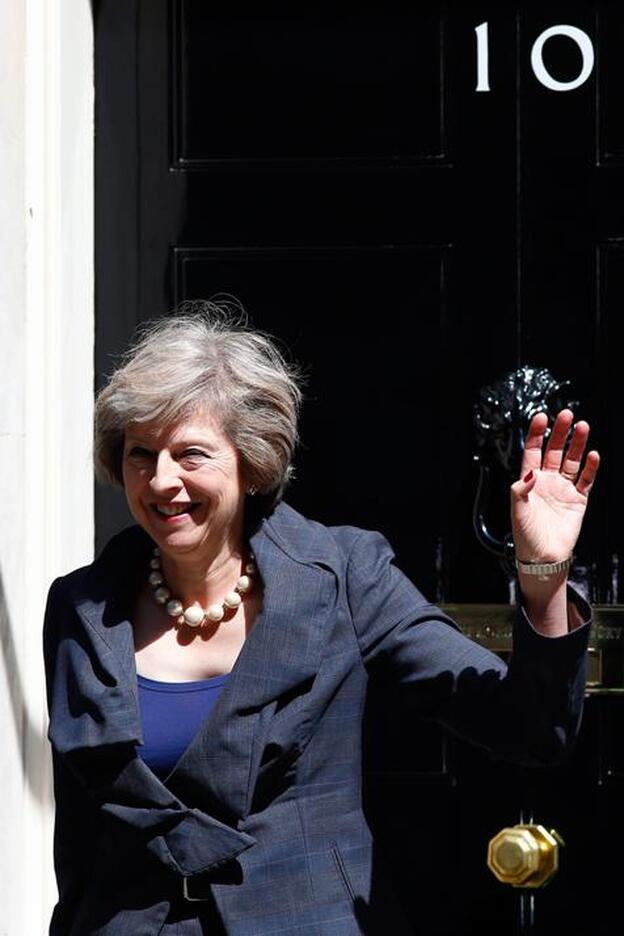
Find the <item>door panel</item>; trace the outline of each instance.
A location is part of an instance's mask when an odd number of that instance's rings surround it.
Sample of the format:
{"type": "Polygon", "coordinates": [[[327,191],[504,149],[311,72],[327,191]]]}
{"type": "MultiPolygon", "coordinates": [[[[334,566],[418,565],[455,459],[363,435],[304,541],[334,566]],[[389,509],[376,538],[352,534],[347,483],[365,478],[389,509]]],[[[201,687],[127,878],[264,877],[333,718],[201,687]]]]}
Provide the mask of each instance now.
{"type": "Polygon", "coordinates": [[[217,166],[230,169],[292,163],[361,166],[393,166],[399,153],[402,164],[413,165],[445,158],[444,121],[444,96],[441,92],[443,23],[435,6],[419,11],[391,2],[376,9],[333,10],[330,14],[313,8],[305,11],[285,3],[254,11],[249,4],[231,3],[218,12],[195,0],[177,0],[172,5],[172,35],[173,67],[172,100],[173,166],[178,170],[209,171],[217,166]]]}

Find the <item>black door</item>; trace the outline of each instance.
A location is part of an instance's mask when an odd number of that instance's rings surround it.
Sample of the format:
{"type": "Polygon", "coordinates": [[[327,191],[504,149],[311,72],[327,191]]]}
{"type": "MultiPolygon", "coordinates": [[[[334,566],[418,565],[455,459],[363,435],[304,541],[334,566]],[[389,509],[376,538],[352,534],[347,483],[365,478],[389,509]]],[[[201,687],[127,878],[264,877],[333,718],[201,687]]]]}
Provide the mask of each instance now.
{"type": "MultiPolygon", "coordinates": [[[[470,519],[475,488],[473,406],[480,388],[523,364],[546,367],[558,378],[571,380],[580,415],[592,421],[605,462],[578,557],[594,600],[617,603],[623,510],[618,488],[620,352],[624,335],[620,305],[624,284],[624,128],[619,107],[624,89],[624,8],[616,2],[349,4],[303,9],[298,4],[212,4],[195,0],[98,0],[93,5],[96,30],[96,366],[100,380],[139,322],[164,314],[182,300],[229,292],[241,300],[256,325],[277,335],[309,372],[296,482],[286,496],[294,506],[322,521],[381,529],[394,544],[400,564],[426,594],[443,603],[507,602],[508,585],[495,560],[476,543],[470,519]]],[[[619,699],[590,699],[583,737],[572,762],[559,770],[528,773],[500,765],[423,726],[409,750],[401,750],[389,699],[371,713],[371,747],[385,768],[368,779],[368,804],[418,932],[454,934],[564,931],[601,934],[620,932],[601,837],[606,829],[622,835],[622,756],[618,736],[619,699]],[[531,900],[494,880],[485,866],[486,842],[501,826],[529,819],[558,828],[568,844],[556,879],[531,900]],[[408,815],[386,816],[382,805],[408,790],[408,815]]],[[[121,501],[114,493],[97,491],[98,544],[128,520],[121,501]]]]}

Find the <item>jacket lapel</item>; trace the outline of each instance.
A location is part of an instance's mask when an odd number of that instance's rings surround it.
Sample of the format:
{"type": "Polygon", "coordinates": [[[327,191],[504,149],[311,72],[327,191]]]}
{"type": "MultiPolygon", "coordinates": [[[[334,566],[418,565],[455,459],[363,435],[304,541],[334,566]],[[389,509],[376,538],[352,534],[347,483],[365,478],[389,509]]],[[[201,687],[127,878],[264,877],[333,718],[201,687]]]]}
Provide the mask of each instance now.
{"type": "Polygon", "coordinates": [[[327,548],[323,565],[318,550],[307,556],[299,543],[284,535],[284,511],[305,523],[297,514],[282,506],[280,516],[266,523],[251,542],[264,590],[263,607],[240,653],[226,686],[201,730],[167,779],[167,785],[183,800],[199,806],[207,801],[222,805],[232,817],[245,817],[249,810],[261,753],[258,734],[260,722],[265,725],[282,698],[308,692],[318,671],[337,592],[335,575],[326,567],[327,548]]]}

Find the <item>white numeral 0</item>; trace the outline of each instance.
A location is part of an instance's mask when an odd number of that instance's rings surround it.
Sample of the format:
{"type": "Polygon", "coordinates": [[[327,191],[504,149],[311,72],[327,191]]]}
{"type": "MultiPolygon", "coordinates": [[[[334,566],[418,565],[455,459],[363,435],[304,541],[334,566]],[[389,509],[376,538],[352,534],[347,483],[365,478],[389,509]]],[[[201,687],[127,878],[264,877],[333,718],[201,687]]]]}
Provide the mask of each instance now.
{"type": "Polygon", "coordinates": [[[546,87],[554,91],[570,91],[580,86],[587,80],[591,73],[594,65],[594,50],[590,37],[582,30],[573,26],[561,24],[549,28],[542,32],[535,42],[531,52],[531,65],[538,80],[546,87]],[[581,71],[575,79],[565,82],[558,81],[551,76],[544,66],[542,55],[543,46],[548,39],[556,35],[567,36],[577,44],[582,54],[583,63],[581,71]]]}
{"type": "MultiPolygon", "coordinates": [[[[582,30],[571,25],[559,24],[544,30],[534,42],[531,52],[531,64],[534,74],[541,84],[553,91],[568,91],[576,89],[587,81],[593,69],[595,57],[591,38],[582,30]],[[574,41],[580,49],[583,61],[581,71],[577,77],[569,81],[559,81],[553,78],[547,70],[543,61],[543,47],[547,40],[556,35],[566,36],[574,41]]],[[[489,80],[489,50],[488,23],[485,22],[474,28],[477,38],[477,84],[475,90],[479,92],[490,91],[489,80]]]]}

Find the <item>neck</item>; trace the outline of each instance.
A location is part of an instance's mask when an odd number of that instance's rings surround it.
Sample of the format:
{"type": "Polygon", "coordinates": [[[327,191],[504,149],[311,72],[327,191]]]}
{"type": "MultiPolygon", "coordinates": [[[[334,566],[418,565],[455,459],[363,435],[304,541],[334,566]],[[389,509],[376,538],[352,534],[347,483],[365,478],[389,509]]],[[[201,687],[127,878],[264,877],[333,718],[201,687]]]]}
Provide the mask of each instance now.
{"type": "Polygon", "coordinates": [[[248,552],[241,547],[237,548],[227,547],[220,551],[208,561],[201,561],[190,555],[172,556],[161,553],[161,568],[170,590],[185,606],[197,602],[204,608],[214,602],[222,602],[225,594],[232,589],[241,573],[243,564],[248,560],[248,552]]]}

